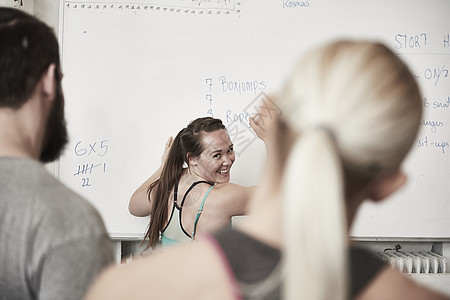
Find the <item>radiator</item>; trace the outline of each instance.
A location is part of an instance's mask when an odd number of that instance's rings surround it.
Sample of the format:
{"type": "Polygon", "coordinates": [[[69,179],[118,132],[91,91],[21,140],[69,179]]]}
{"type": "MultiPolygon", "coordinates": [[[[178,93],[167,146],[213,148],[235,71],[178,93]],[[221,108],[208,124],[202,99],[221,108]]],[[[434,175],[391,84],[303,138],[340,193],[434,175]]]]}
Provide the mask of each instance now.
{"type": "Polygon", "coordinates": [[[395,268],[402,272],[407,273],[447,273],[447,262],[446,258],[441,255],[431,252],[415,252],[393,251],[385,251],[375,253],[385,261],[391,264],[395,268]]]}

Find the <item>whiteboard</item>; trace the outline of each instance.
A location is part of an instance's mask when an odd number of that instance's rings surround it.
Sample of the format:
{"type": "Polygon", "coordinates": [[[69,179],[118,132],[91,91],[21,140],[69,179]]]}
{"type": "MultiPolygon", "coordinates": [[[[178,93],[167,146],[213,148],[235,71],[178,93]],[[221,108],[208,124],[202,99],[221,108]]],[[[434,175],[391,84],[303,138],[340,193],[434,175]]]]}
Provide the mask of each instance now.
{"type": "Polygon", "coordinates": [[[420,134],[405,166],[410,178],[408,186],[389,201],[378,205],[365,204],[357,218],[351,234],[358,237],[450,237],[450,162],[450,77],[448,73],[450,66],[450,2],[444,0],[410,1],[326,0],[290,1],[231,0],[97,1],[60,0],[60,36],[64,77],[63,84],[70,141],[59,163],[59,178],[94,204],[101,214],[112,238],[142,238],[149,219],[130,216],[127,208],[129,199],[134,190],[158,168],[166,138],[173,136],[190,121],[200,116],[214,116],[222,119],[229,130],[237,155],[232,171],[232,182],[246,186],[256,184],[265,159],[265,148],[248,126],[248,116],[255,112],[254,105],[279,90],[297,59],[309,48],[325,41],[341,38],[362,38],[382,41],[394,50],[412,69],[424,93],[425,114],[420,134]]]}

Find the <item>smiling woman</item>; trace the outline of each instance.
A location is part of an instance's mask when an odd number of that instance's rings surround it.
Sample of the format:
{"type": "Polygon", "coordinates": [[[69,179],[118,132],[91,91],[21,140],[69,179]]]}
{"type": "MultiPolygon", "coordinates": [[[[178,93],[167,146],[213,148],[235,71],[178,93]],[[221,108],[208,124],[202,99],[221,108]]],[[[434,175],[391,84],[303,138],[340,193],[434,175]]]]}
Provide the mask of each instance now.
{"type": "MultiPolygon", "coordinates": [[[[160,168],[135,191],[130,200],[129,207],[130,213],[136,216],[150,216],[150,222],[145,238],[149,240],[148,247],[154,247],[160,243],[164,246],[175,243],[194,240],[197,233],[213,231],[230,225],[231,217],[245,214],[248,200],[253,187],[245,187],[230,183],[230,171],[235,159],[232,142],[225,127],[220,119],[206,117],[196,119],[178,133],[174,140],[171,136],[167,141],[160,168]]],[[[255,123],[253,118],[250,123],[260,137],[262,128],[255,123]]]]}
{"type": "Polygon", "coordinates": [[[202,140],[203,151],[199,156],[189,157],[189,165],[191,166],[190,170],[199,177],[203,178],[209,182],[218,183],[227,183],[230,179],[230,169],[235,159],[235,155],[233,151],[233,145],[227,132],[225,129],[221,129],[211,132],[204,132],[202,140]]]}

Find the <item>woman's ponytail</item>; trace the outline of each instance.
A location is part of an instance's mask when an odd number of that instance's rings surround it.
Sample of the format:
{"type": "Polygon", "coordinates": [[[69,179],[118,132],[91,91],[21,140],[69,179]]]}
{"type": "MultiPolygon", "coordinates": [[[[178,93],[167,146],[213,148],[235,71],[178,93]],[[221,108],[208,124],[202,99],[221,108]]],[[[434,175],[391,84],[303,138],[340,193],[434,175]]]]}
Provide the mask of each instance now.
{"type": "Polygon", "coordinates": [[[333,136],[328,131],[321,128],[307,130],[297,139],[291,150],[284,173],[283,194],[284,232],[285,250],[283,258],[283,272],[285,276],[283,294],[283,299],[298,299],[300,294],[305,299],[333,299],[342,300],[346,299],[347,287],[347,253],[346,224],[343,179],[340,159],[338,155],[333,136]]]}
{"type": "Polygon", "coordinates": [[[153,182],[148,188],[147,193],[148,199],[152,194],[153,203],[150,216],[150,221],[144,240],[148,238],[149,242],[147,248],[153,247],[158,243],[160,236],[160,232],[162,231],[168,216],[168,199],[175,184],[180,178],[183,172],[183,168],[184,160],[181,142],[182,136],[186,129],[183,129],[178,133],[173,142],[168,155],[161,172],[160,178],[153,182]]]}

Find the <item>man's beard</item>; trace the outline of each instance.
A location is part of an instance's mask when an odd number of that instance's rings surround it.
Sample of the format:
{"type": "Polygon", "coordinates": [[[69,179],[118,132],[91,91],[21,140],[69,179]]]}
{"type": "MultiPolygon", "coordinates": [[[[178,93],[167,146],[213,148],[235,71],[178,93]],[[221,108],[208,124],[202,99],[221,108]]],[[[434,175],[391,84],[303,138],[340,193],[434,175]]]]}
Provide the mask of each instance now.
{"type": "Polygon", "coordinates": [[[64,99],[60,83],[56,93],[56,99],[54,99],[54,103],[48,118],[46,130],[41,153],[39,160],[43,163],[47,163],[52,162],[59,158],[68,142],[68,135],[64,113],[64,99]]]}

